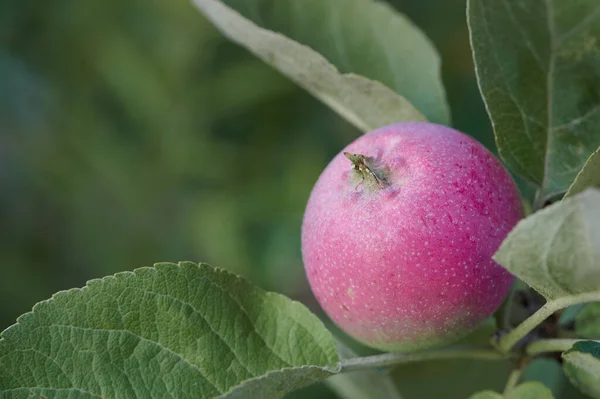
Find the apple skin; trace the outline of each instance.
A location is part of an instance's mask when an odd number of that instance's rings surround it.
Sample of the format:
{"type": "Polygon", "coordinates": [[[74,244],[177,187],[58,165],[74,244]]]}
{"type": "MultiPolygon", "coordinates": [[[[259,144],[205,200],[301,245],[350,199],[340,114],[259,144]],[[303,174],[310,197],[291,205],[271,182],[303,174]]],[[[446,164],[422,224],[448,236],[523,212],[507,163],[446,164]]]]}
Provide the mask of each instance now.
{"type": "Polygon", "coordinates": [[[386,184],[382,187],[365,178],[342,152],[335,157],[321,174],[310,196],[304,216],[302,230],[302,254],[306,272],[312,291],[327,314],[343,331],[368,346],[382,350],[409,352],[452,342],[467,334],[497,310],[509,292],[513,279],[511,274],[493,261],[492,257],[508,233],[524,215],[519,193],[510,175],[492,153],[474,139],[451,128],[424,122],[408,122],[383,127],[362,136],[347,146],[343,151],[370,157],[372,169],[386,184]]]}

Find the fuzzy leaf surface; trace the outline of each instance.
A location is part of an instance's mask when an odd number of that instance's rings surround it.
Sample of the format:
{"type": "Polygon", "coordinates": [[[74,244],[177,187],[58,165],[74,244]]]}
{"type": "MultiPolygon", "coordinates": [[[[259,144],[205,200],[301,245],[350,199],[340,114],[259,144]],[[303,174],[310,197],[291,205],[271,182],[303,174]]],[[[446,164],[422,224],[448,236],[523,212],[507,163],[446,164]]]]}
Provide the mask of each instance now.
{"type": "Polygon", "coordinates": [[[578,195],[554,204],[520,221],[503,242],[494,257],[496,261],[545,297],[549,301],[573,295],[600,291],[600,189],[590,189],[578,195]]]}
{"type": "Polygon", "coordinates": [[[318,0],[293,0],[289,1],[265,0],[242,1],[236,0],[194,0],[194,4],[227,38],[243,46],[317,97],[361,130],[366,131],[395,122],[421,120],[449,124],[449,112],[440,75],[440,60],[430,41],[406,18],[388,5],[370,0],[340,0],[336,2],[326,2],[318,0]]]}
{"type": "Polygon", "coordinates": [[[69,398],[143,398],[234,397],[279,398],[288,392],[336,373],[339,368],[339,358],[334,339],[319,320],[302,305],[277,294],[265,292],[238,276],[206,265],[185,262],[178,264],[164,263],[91,281],[83,288],[60,292],[48,300],[38,303],[31,312],[20,317],[17,323],[4,331],[0,340],[0,397],[7,399],[36,397],[69,398]]]}

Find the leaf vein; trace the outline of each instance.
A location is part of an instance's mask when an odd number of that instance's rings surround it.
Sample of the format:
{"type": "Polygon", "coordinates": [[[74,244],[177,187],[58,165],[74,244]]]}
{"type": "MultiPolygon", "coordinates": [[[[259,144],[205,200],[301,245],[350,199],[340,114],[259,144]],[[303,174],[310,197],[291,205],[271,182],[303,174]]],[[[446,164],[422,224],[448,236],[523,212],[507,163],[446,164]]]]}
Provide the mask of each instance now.
{"type": "Polygon", "coordinates": [[[524,32],[518,20],[517,20],[511,7],[507,0],[503,0],[503,4],[512,21],[513,21],[516,28],[533,57],[536,61],[541,70],[545,69],[542,62],[541,58],[532,43],[528,36],[524,32]]]}
{"type": "Polygon", "coordinates": [[[216,384],[209,379],[199,367],[186,359],[180,354],[163,345],[160,343],[133,333],[132,331],[119,329],[104,329],[58,324],[52,324],[47,326],[41,326],[34,328],[37,329],[45,327],[52,328],[56,327],[76,330],[110,334],[112,332],[125,334],[133,337],[139,340],[153,345],[173,355],[183,363],[189,366],[200,373],[200,375],[204,377],[219,393],[225,392],[219,388],[216,384]]]}
{"type": "Polygon", "coordinates": [[[546,107],[547,117],[546,146],[544,158],[544,166],[542,186],[542,190],[546,191],[548,180],[548,172],[550,160],[550,153],[552,146],[552,136],[550,133],[552,130],[553,95],[554,85],[553,77],[555,68],[556,44],[554,36],[554,17],[552,0],[544,0],[546,4],[546,16],[547,20],[548,36],[550,43],[550,52],[549,65],[546,80],[546,107]]]}
{"type": "Polygon", "coordinates": [[[75,391],[87,395],[91,397],[102,399],[103,397],[85,390],[77,388],[61,388],[39,387],[28,387],[22,386],[24,387],[18,387],[1,390],[0,393],[15,392],[25,390],[29,391],[30,394],[32,390],[46,390],[55,392],[70,391],[75,391]]]}
{"type": "Polygon", "coordinates": [[[600,5],[590,13],[580,22],[556,39],[557,41],[557,45],[560,46],[567,40],[573,36],[577,34],[586,27],[590,25],[596,18],[600,16],[600,5]]]}

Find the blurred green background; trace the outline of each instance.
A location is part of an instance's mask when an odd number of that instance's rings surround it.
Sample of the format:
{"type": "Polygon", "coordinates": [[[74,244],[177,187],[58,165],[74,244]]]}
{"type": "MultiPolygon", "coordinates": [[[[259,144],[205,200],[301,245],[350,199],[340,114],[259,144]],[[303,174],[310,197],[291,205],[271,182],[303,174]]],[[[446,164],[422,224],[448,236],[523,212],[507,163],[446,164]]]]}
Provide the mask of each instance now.
{"type": "MultiPolygon", "coordinates": [[[[307,287],[300,255],[300,226],[305,203],[317,176],[334,154],[359,135],[358,131],[305,92],[241,48],[226,41],[186,0],[167,1],[139,0],[59,0],[47,1],[1,0],[0,5],[0,232],[0,331],[10,325],[21,314],[56,291],[86,284],[86,280],[162,261],[200,260],[241,273],[266,289],[279,291],[318,309],[307,287]]],[[[464,0],[396,0],[391,3],[418,24],[434,42],[443,57],[443,73],[455,126],[493,148],[493,135],[476,85],[466,29],[464,0]]],[[[328,395],[323,388],[312,388],[312,395],[328,395]]]]}

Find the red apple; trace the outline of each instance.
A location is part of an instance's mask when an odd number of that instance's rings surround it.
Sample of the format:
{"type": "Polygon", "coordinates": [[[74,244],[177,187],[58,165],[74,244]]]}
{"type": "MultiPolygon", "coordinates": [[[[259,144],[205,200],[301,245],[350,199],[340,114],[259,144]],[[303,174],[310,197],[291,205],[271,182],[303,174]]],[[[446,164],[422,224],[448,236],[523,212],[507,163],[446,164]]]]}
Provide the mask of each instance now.
{"type": "Polygon", "coordinates": [[[497,310],[509,291],[513,278],[510,273],[494,262],[491,258],[507,234],[523,215],[520,197],[512,178],[495,156],[473,138],[450,128],[434,124],[418,122],[394,124],[363,135],[338,154],[321,174],[312,192],[305,212],[302,230],[302,254],[310,286],[323,309],[340,328],[356,339],[374,348],[392,351],[409,351],[448,343],[468,333],[497,310]]]}

